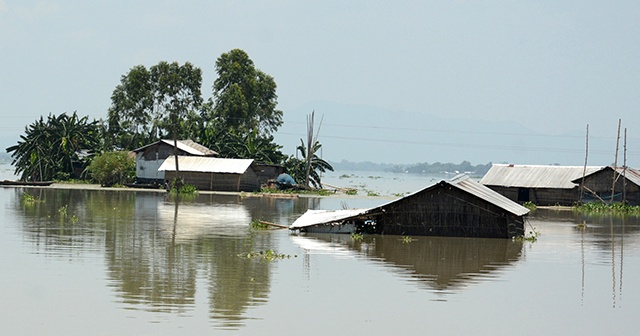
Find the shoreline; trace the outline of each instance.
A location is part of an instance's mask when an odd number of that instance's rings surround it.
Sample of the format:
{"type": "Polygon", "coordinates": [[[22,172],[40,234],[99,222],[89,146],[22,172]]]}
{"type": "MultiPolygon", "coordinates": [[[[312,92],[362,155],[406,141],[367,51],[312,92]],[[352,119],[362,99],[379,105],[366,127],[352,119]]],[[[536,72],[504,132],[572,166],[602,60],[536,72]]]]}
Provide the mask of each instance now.
{"type": "MultiPolygon", "coordinates": [[[[242,191],[238,192],[234,191],[221,191],[197,190],[197,194],[218,195],[236,195],[242,197],[261,197],[284,198],[314,198],[333,197],[359,199],[365,198],[374,199],[395,199],[394,197],[388,196],[349,195],[342,193],[334,193],[330,195],[303,194],[287,193],[248,192],[242,191]]],[[[79,190],[99,190],[121,192],[145,192],[163,194],[168,192],[164,189],[141,188],[123,187],[103,187],[98,184],[70,183],[62,183],[56,182],[48,186],[9,185],[4,185],[0,186],[4,188],[23,188],[46,189],[79,190]]]]}

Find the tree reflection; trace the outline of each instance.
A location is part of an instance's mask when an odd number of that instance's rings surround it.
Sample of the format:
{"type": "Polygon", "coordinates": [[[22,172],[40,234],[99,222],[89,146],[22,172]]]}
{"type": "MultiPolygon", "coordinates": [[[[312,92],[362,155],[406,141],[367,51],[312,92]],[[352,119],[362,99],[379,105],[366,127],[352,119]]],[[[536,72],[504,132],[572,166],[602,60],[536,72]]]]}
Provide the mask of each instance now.
{"type": "Polygon", "coordinates": [[[250,225],[253,215],[265,220],[273,220],[294,211],[278,202],[277,210],[267,210],[273,201],[260,198],[251,199],[252,207],[247,207],[243,202],[249,200],[234,196],[207,195],[188,201],[174,200],[161,193],[42,189],[29,190],[40,202],[25,204],[21,201],[23,189],[16,189],[13,203],[17,213],[21,215],[25,234],[36,248],[55,251],[62,256],[61,250],[76,258],[82,254],[104,249],[109,285],[127,309],[138,309],[156,312],[184,312],[194,308],[197,290],[208,290],[209,315],[225,327],[234,328],[242,324],[248,308],[267,301],[270,287],[271,263],[238,257],[247,253],[273,248],[272,235],[251,231],[250,225]],[[69,216],[76,216],[78,220],[60,219],[57,210],[65,205],[69,216]],[[199,279],[206,279],[207,285],[199,285],[199,279]]]}

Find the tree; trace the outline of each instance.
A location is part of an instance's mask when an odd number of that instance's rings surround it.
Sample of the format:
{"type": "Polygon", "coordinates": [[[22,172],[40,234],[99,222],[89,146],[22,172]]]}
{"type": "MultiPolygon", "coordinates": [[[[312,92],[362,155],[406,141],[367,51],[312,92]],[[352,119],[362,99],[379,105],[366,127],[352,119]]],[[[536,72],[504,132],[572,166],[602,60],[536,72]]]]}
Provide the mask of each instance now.
{"type": "Polygon", "coordinates": [[[132,182],[135,178],[136,165],[135,160],[127,151],[120,151],[118,152],[106,152],[95,157],[87,169],[91,175],[92,179],[104,186],[109,187],[117,184],[121,185],[127,183],[132,182]]]}
{"type": "Polygon", "coordinates": [[[283,164],[289,175],[290,175],[299,183],[306,180],[308,170],[308,181],[306,185],[307,187],[310,182],[314,188],[322,188],[321,178],[320,173],[328,171],[333,171],[332,165],[320,158],[315,154],[322,146],[319,142],[315,142],[311,151],[313,154],[310,160],[307,160],[307,154],[309,150],[301,138],[301,144],[297,147],[297,151],[303,159],[299,159],[294,157],[289,157],[283,164]]]}
{"type": "Polygon", "coordinates": [[[154,101],[157,109],[157,119],[162,120],[165,129],[170,130],[174,143],[174,152],[176,173],[179,177],[179,168],[177,150],[177,138],[181,120],[187,118],[189,111],[202,104],[201,90],[200,90],[202,79],[201,70],[195,67],[188,62],[181,66],[176,62],[171,63],[161,62],[150,69],[151,75],[151,79],[154,84],[154,101]]]}
{"type": "Polygon", "coordinates": [[[230,129],[239,134],[251,132],[257,128],[259,135],[269,135],[282,125],[282,111],[276,109],[277,104],[276,85],[274,78],[255,68],[254,63],[242,49],[234,49],[227,53],[223,53],[216,61],[216,69],[218,76],[213,85],[213,109],[204,118],[208,120],[217,119],[223,123],[225,129],[230,129]]]}
{"type": "Polygon", "coordinates": [[[25,135],[21,136],[17,144],[7,148],[7,152],[12,154],[13,160],[12,164],[16,167],[15,172],[22,180],[31,179],[39,180],[66,179],[73,175],[75,164],[91,158],[81,158],[80,154],[84,149],[91,155],[94,151],[100,148],[100,127],[98,121],[88,122],[88,116],[79,118],[75,112],[70,116],[65,113],[58,116],[49,115],[46,122],[42,116],[32,124],[25,128],[25,135]]]}
{"type": "Polygon", "coordinates": [[[109,137],[112,147],[124,149],[134,149],[142,146],[154,139],[157,131],[154,124],[151,122],[154,114],[154,85],[152,81],[150,72],[143,65],[139,65],[132,68],[129,73],[121,77],[121,83],[114,90],[111,97],[112,104],[108,111],[108,122],[109,132],[113,136],[109,137]]]}
{"type": "Polygon", "coordinates": [[[125,75],[121,76],[121,83],[115,88],[111,98],[112,104],[108,111],[109,131],[113,140],[113,148],[126,149],[134,149],[169,135],[174,137],[185,132],[181,129],[185,127],[192,128],[192,125],[185,122],[194,120],[187,117],[194,113],[202,102],[201,90],[202,80],[201,70],[188,62],[182,65],[176,62],[170,63],[162,61],[148,69],[141,65],[135,66],[125,75]]]}

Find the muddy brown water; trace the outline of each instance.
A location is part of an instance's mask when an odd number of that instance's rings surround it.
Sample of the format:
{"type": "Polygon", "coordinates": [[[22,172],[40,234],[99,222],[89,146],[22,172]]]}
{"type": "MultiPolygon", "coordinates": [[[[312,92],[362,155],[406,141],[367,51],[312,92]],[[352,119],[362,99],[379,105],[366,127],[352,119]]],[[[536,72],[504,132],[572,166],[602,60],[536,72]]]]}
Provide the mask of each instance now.
{"type": "Polygon", "coordinates": [[[2,275],[0,282],[0,331],[2,335],[291,335],[402,334],[561,335],[635,334],[640,326],[640,222],[635,218],[590,217],[567,211],[539,210],[530,215],[528,229],[540,233],[536,242],[492,239],[425,237],[369,236],[357,241],[346,235],[297,235],[284,230],[256,230],[249,227],[252,220],[289,224],[308,209],[374,206],[387,201],[369,197],[283,198],[205,194],[178,202],[162,193],[40,188],[0,188],[1,217],[0,250],[2,275]],[[276,252],[278,257],[269,261],[259,253],[276,252]],[[23,202],[25,192],[35,197],[37,202],[23,202]]]}

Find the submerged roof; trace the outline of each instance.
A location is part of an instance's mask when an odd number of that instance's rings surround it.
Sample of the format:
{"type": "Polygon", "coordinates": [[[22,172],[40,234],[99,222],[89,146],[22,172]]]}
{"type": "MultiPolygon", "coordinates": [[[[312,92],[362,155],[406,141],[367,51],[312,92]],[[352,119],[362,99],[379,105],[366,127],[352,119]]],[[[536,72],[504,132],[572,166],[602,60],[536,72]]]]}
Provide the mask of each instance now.
{"type": "Polygon", "coordinates": [[[450,185],[474,196],[480,198],[513,214],[519,216],[526,215],[529,211],[528,209],[494,191],[464,175],[459,175],[448,181],[443,180],[440,182],[400,198],[376,207],[365,209],[331,210],[309,210],[295,221],[290,227],[290,229],[297,229],[310,226],[343,221],[365,215],[369,215],[379,212],[385,207],[404,200],[413,197],[417,194],[446,185],[450,185]]]}
{"type": "MultiPolygon", "coordinates": [[[[253,159],[241,159],[219,158],[195,156],[178,156],[179,171],[218,173],[242,174],[250,167],[253,162],[253,159]]],[[[175,171],[175,163],[174,156],[169,156],[161,165],[158,169],[158,171],[175,171]]]]}
{"type": "Polygon", "coordinates": [[[463,174],[461,174],[449,180],[443,180],[436,184],[422,189],[401,198],[382,205],[376,208],[381,208],[387,205],[398,202],[404,199],[412,197],[416,194],[443,186],[444,185],[449,185],[495,205],[517,216],[522,216],[528,213],[528,209],[487,187],[475,181],[468,176],[463,174]]]}
{"type": "Polygon", "coordinates": [[[583,176],[583,174],[588,175],[601,169],[603,167],[587,166],[585,171],[585,166],[555,166],[533,165],[494,164],[479,182],[484,185],[508,187],[545,188],[571,189],[576,187],[574,180],[583,176]]]}
{"type": "Polygon", "coordinates": [[[290,229],[296,229],[327,223],[342,221],[351,218],[357,217],[365,213],[369,209],[347,209],[343,210],[309,210],[297,219],[290,227],[290,229]]]}
{"type": "MultiPolygon", "coordinates": [[[[177,140],[177,147],[182,151],[192,155],[203,156],[214,156],[218,154],[218,153],[194,141],[190,140],[177,140]]],[[[170,146],[174,146],[174,140],[162,139],[151,144],[141,147],[132,151],[137,152],[143,151],[148,148],[157,145],[162,144],[166,144],[170,146]]]]}

